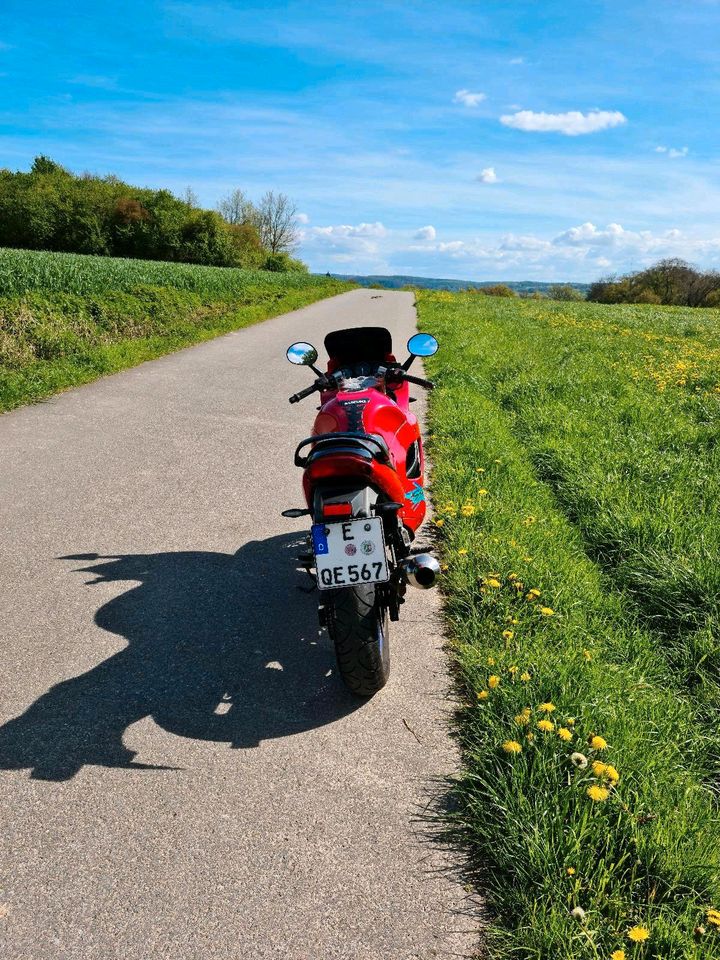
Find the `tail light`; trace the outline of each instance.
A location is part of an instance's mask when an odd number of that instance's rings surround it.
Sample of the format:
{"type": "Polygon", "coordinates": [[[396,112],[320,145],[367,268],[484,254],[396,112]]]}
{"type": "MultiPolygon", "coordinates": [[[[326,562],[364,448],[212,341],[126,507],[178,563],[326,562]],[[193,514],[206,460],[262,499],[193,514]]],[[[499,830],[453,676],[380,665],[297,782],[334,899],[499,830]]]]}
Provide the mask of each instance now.
{"type": "Polygon", "coordinates": [[[350,517],[352,514],[352,506],[350,502],[335,502],[324,504],[323,509],[324,518],[339,517],[350,517]]]}

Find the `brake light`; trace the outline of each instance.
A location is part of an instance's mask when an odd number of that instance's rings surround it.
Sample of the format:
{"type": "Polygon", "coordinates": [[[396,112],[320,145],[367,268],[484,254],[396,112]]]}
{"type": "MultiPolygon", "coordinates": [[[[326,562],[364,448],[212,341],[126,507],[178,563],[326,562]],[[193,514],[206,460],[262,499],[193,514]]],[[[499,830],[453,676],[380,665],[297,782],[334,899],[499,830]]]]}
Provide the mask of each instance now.
{"type": "Polygon", "coordinates": [[[325,517],[348,517],[352,515],[352,506],[350,502],[340,502],[338,503],[329,503],[324,505],[323,511],[325,517]]]}

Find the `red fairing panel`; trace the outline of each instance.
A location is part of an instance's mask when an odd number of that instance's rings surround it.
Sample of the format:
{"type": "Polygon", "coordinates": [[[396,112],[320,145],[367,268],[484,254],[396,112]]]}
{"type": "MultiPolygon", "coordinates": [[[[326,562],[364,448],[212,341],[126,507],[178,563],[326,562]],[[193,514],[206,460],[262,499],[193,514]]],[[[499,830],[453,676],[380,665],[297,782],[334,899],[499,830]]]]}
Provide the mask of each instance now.
{"type": "Polygon", "coordinates": [[[304,475],[304,491],[309,506],[312,502],[312,491],[317,481],[331,479],[360,478],[385,494],[388,499],[403,504],[399,517],[415,533],[425,517],[426,507],[424,491],[424,461],[420,442],[420,474],[412,479],[406,476],[406,461],[409,448],[421,438],[418,420],[409,409],[409,390],[406,382],[395,391],[397,402],[376,388],[361,391],[329,393],[323,395],[323,403],[315,421],[313,435],[347,431],[357,431],[380,435],[386,442],[390,455],[390,466],[344,453],[334,456],[324,456],[307,468],[304,475]]]}

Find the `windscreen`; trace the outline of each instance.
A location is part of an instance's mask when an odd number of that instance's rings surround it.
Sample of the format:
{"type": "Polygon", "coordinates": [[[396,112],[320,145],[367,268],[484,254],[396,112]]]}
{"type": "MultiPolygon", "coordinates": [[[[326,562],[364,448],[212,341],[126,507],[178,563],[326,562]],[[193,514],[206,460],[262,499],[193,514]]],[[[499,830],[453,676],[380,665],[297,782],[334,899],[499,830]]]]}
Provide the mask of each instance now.
{"type": "Polygon", "coordinates": [[[352,365],[363,362],[381,362],[385,360],[388,354],[392,354],[392,340],[390,332],[386,329],[381,327],[355,327],[331,332],[325,338],[324,344],[330,358],[341,365],[352,365]]]}

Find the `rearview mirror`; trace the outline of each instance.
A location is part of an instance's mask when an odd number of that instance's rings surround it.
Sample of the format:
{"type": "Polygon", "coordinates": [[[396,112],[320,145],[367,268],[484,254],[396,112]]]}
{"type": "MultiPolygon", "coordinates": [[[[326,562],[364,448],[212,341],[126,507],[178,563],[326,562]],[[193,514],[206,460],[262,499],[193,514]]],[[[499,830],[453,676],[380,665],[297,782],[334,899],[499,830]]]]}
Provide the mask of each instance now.
{"type": "Polygon", "coordinates": [[[318,360],[318,354],[316,349],[313,345],[306,342],[296,342],[289,347],[286,354],[288,360],[295,365],[306,365],[311,366],[318,360]]]}
{"type": "Polygon", "coordinates": [[[419,357],[429,357],[435,354],[439,350],[439,345],[437,341],[432,335],[425,333],[419,333],[408,339],[407,348],[411,355],[419,357]]]}

